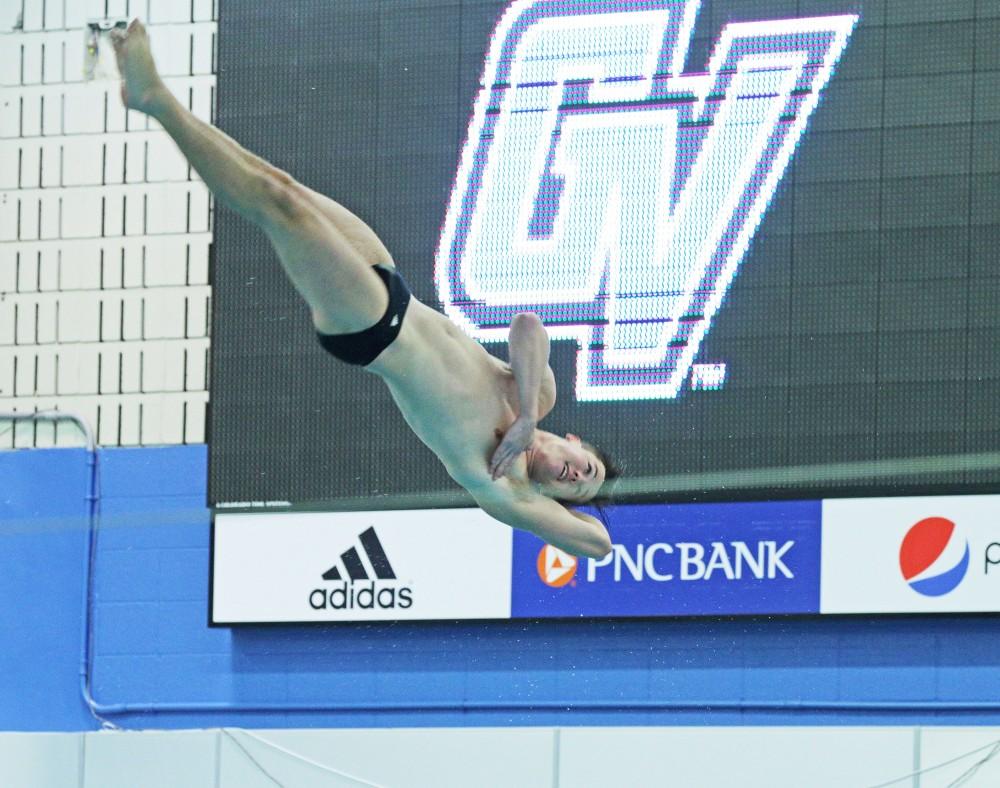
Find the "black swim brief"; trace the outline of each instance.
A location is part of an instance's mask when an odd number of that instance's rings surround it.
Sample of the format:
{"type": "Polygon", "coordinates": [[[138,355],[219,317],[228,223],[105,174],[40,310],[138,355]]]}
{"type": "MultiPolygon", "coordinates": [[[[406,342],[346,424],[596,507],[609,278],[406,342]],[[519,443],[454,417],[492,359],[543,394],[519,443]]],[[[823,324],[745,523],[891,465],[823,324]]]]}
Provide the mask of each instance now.
{"type": "Polygon", "coordinates": [[[412,294],[403,279],[394,268],[376,264],[373,269],[386,285],[389,297],[387,309],[380,320],[374,325],[362,331],[344,334],[329,335],[318,333],[318,341],[324,349],[338,359],[353,365],[366,366],[373,362],[398,336],[412,294]]]}

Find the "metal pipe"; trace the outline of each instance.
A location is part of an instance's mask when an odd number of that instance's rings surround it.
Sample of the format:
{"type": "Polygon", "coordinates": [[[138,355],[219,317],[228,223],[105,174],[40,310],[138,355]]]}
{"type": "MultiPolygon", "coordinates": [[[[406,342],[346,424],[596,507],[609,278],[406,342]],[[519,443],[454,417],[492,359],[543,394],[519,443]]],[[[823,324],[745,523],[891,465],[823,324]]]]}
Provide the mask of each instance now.
{"type": "Polygon", "coordinates": [[[0,412],[0,421],[67,421],[76,425],[83,433],[88,459],[89,476],[87,498],[87,543],[84,568],[84,592],[82,605],[81,640],[81,654],[79,670],[81,694],[92,715],[104,727],[116,727],[100,716],[99,705],[92,696],[90,685],[91,673],[92,631],[91,627],[94,565],[96,561],[96,534],[100,499],[99,468],[96,437],[87,420],[81,415],[72,411],[51,410],[34,412],[0,412]]]}
{"type": "Polygon", "coordinates": [[[267,713],[295,712],[304,713],[333,712],[338,713],[473,712],[533,712],[537,711],[600,712],[698,711],[767,712],[793,711],[838,712],[916,712],[991,713],[1000,712],[1000,702],[882,701],[737,701],[691,700],[683,701],[639,699],[627,701],[576,701],[570,700],[512,701],[422,701],[379,704],[368,702],[334,704],[288,703],[232,704],[225,702],[159,703],[127,703],[96,706],[99,712],[109,714],[210,712],[267,713]]]}

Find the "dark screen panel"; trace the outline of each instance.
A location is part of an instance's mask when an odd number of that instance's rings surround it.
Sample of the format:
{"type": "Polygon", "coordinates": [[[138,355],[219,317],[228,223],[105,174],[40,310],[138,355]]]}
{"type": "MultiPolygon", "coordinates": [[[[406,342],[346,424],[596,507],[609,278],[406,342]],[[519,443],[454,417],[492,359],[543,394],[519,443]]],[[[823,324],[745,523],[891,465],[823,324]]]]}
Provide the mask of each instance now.
{"type": "MultiPolygon", "coordinates": [[[[703,70],[724,26],[730,23],[856,13],[861,17],[694,361],[725,364],[725,382],[718,390],[694,390],[688,381],[673,399],[584,401],[575,395],[577,348],[568,341],[554,341],[551,362],[561,394],[544,426],[555,432],[573,431],[608,450],[625,468],[624,497],[691,499],[878,495],[904,492],[997,489],[1000,473],[949,461],[996,449],[1000,274],[995,263],[1000,234],[1000,156],[1000,68],[995,45],[999,14],[973,2],[759,2],[706,0],[695,25],[685,73],[703,70]]],[[[507,2],[322,2],[295,0],[279,6],[225,4],[219,35],[219,125],[245,146],[361,215],[383,239],[417,298],[440,309],[434,259],[492,37],[507,2]]],[[[285,500],[300,504],[366,499],[377,509],[416,495],[457,489],[432,454],[411,434],[379,379],[326,357],[316,344],[307,315],[260,231],[221,208],[215,226],[210,498],[215,502],[285,500]]],[[[488,343],[487,349],[503,358],[506,346],[488,343]]]]}

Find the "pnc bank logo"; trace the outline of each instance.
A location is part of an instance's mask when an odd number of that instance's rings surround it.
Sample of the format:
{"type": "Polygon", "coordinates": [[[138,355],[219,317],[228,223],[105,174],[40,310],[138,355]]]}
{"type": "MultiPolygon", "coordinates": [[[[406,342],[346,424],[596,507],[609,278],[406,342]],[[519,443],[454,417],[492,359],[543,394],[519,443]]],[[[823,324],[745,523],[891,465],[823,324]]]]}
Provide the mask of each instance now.
{"type": "Polygon", "coordinates": [[[577,348],[576,396],[581,400],[676,399],[687,380],[693,389],[716,389],[725,383],[725,363],[695,364],[702,344],[859,19],[853,15],[731,23],[722,29],[707,64],[687,61],[701,0],[596,0],[584,4],[554,0],[521,0],[511,3],[494,32],[437,251],[434,275],[447,315],[480,341],[505,341],[512,316],[527,309],[541,314],[553,339],[573,341],[577,348]]]}
{"type": "Polygon", "coordinates": [[[558,588],[568,584],[574,579],[579,560],[572,555],[550,545],[544,545],[537,556],[536,565],[537,572],[541,581],[549,587],[558,588]]]}
{"type": "Polygon", "coordinates": [[[943,517],[930,517],[919,521],[908,530],[901,543],[899,557],[900,569],[904,579],[914,591],[924,596],[935,597],[946,595],[955,589],[965,577],[969,566],[970,550],[968,541],[957,534],[955,522],[943,517]]]}

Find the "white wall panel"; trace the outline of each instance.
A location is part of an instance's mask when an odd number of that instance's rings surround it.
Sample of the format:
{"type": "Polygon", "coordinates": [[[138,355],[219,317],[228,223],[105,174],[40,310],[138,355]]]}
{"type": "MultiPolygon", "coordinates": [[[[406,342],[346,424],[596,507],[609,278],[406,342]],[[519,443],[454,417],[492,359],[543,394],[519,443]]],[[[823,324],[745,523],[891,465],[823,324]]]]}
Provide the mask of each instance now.
{"type": "MultiPolygon", "coordinates": [[[[135,139],[127,139],[123,145],[124,157],[124,167],[123,174],[125,183],[142,183],[145,179],[145,148],[147,141],[142,138],[139,133],[135,133],[135,139]]],[[[121,177],[116,177],[115,182],[119,181],[121,177]]]]}
{"type": "Polygon", "coordinates": [[[53,298],[40,297],[36,303],[36,342],[41,344],[57,343],[58,327],[58,302],[53,298]]]}
{"type": "Polygon", "coordinates": [[[39,137],[42,133],[42,111],[41,90],[28,88],[21,93],[22,99],[20,106],[20,125],[17,133],[24,137],[39,137]]]}
{"type": "Polygon", "coordinates": [[[207,342],[204,343],[186,343],[185,354],[185,390],[192,391],[207,390],[208,350],[207,342]]]}
{"type": "Polygon", "coordinates": [[[187,229],[188,203],[188,195],[189,191],[186,184],[157,184],[149,186],[149,213],[147,226],[149,234],[172,233],[184,233],[187,229]]]}
{"type": "Polygon", "coordinates": [[[134,293],[129,293],[122,301],[121,337],[122,341],[134,341],[144,339],[143,331],[144,321],[144,298],[136,297],[134,293]]]}
{"type": "Polygon", "coordinates": [[[94,137],[83,136],[75,138],[67,137],[62,142],[62,186],[97,186],[101,184],[103,179],[104,155],[104,146],[94,137]]]}
{"type": "Polygon", "coordinates": [[[44,191],[40,194],[38,220],[39,224],[38,231],[39,238],[43,240],[59,239],[62,205],[60,194],[49,191],[44,191]]]}
{"type": "Polygon", "coordinates": [[[120,189],[113,190],[109,189],[100,201],[102,221],[98,226],[103,237],[119,237],[124,235],[125,225],[125,193],[120,189]]]}
{"type": "Polygon", "coordinates": [[[159,426],[159,444],[176,444],[184,442],[185,427],[184,422],[185,400],[181,397],[170,395],[164,395],[160,400],[161,413],[158,421],[154,422],[147,420],[147,424],[154,424],[159,426]]]}
{"type": "Polygon", "coordinates": [[[191,241],[182,236],[159,239],[155,244],[150,244],[147,248],[145,274],[145,284],[149,287],[176,286],[183,286],[186,282],[186,265],[187,247],[191,241]]]}
{"type": "Polygon", "coordinates": [[[107,184],[117,184],[124,183],[126,163],[126,151],[127,143],[124,135],[118,135],[114,137],[108,136],[104,137],[103,182],[107,184]]]}
{"type": "Polygon", "coordinates": [[[921,776],[920,788],[944,788],[961,783],[969,788],[977,786],[1000,786],[1000,730],[993,728],[964,727],[960,728],[926,728],[921,730],[921,761],[924,768],[944,763],[969,752],[966,757],[932,772],[921,776]],[[979,762],[992,755],[987,761],[978,766],[979,762]]]}
{"type": "Polygon", "coordinates": [[[190,217],[188,231],[196,233],[209,231],[210,213],[210,200],[208,192],[200,186],[189,190],[190,198],[190,217]]]}
{"type": "Polygon", "coordinates": [[[30,733],[0,733],[0,784],[14,788],[77,788],[83,760],[83,735],[30,733]]]}
{"type": "Polygon", "coordinates": [[[117,445],[119,438],[119,404],[106,398],[99,406],[98,423],[94,426],[97,442],[102,445],[117,445]]]}
{"type": "Polygon", "coordinates": [[[26,0],[21,4],[22,18],[22,27],[24,31],[31,32],[43,29],[43,3],[36,0],[33,3],[26,0]]]}
{"type": "Polygon", "coordinates": [[[59,291],[61,254],[59,248],[52,244],[42,244],[39,250],[38,260],[39,264],[38,271],[38,291],[47,292],[59,291]]]}
{"type": "Polygon", "coordinates": [[[201,443],[206,441],[205,422],[207,398],[207,393],[201,397],[195,398],[189,397],[185,399],[184,413],[183,413],[185,429],[184,437],[185,443],[201,443]]]}
{"type": "MultiPolygon", "coordinates": [[[[138,190],[128,190],[123,195],[123,208],[124,212],[122,230],[122,234],[128,236],[135,236],[144,235],[146,231],[147,215],[148,208],[146,195],[138,190]]],[[[141,276],[139,285],[141,286],[141,276]]]]}
{"type": "Polygon", "coordinates": [[[96,190],[81,188],[62,190],[61,239],[84,238],[93,238],[101,235],[102,221],[102,200],[96,190]]]}
{"type": "Polygon", "coordinates": [[[563,728],[561,734],[559,761],[560,785],[582,788],[602,788],[609,785],[716,786],[738,785],[742,788],[840,788],[851,785],[871,785],[904,775],[913,770],[913,734],[910,728],[747,728],[711,729],[711,736],[701,727],[682,728],[563,728]]]}
{"type": "Polygon", "coordinates": [[[144,315],[144,339],[184,338],[185,333],[185,295],[182,290],[164,289],[159,292],[155,289],[148,289],[146,293],[144,315]]]}
{"type": "Polygon", "coordinates": [[[15,291],[16,287],[17,276],[16,274],[20,249],[24,245],[4,244],[0,244],[0,294],[4,294],[15,291]]]}
{"type": "Polygon", "coordinates": [[[187,315],[186,336],[190,338],[204,337],[208,336],[209,328],[209,313],[210,301],[208,293],[203,294],[193,293],[187,297],[187,315]]]}
{"type": "Polygon", "coordinates": [[[215,27],[202,26],[195,29],[193,33],[191,70],[193,74],[210,74],[214,60],[213,55],[215,27]]]}
{"type": "MultiPolygon", "coordinates": [[[[514,728],[471,729],[299,731],[254,731],[258,736],[346,775],[341,777],[299,761],[237,731],[232,734],[280,783],[298,788],[324,788],[341,785],[358,785],[349,776],[391,788],[468,788],[472,786],[516,786],[520,788],[553,788],[552,730],[548,729],[514,728]]],[[[223,751],[220,788],[242,788],[246,755],[227,747],[223,751]]],[[[622,781],[606,785],[626,785],[622,781]]]]}
{"type": "Polygon", "coordinates": [[[140,410],[141,402],[138,398],[122,399],[119,416],[119,433],[120,445],[125,446],[139,445],[141,437],[141,417],[140,410]]]}
{"type": "Polygon", "coordinates": [[[20,84],[20,46],[13,44],[9,39],[6,46],[0,46],[0,86],[11,86],[20,84]]]}
{"type": "Polygon", "coordinates": [[[13,301],[8,299],[0,302],[0,347],[13,345],[15,337],[15,311],[13,307],[13,301]]]}
{"type": "Polygon", "coordinates": [[[95,290],[101,288],[101,250],[100,243],[96,241],[83,241],[68,245],[61,245],[57,250],[57,258],[59,262],[59,290],[76,290],[80,289],[95,290]]]}
{"type": "Polygon", "coordinates": [[[209,262],[210,238],[206,232],[203,240],[189,237],[189,244],[190,250],[187,261],[187,284],[192,285],[209,284],[209,262]]]}
{"type": "Polygon", "coordinates": [[[39,239],[39,223],[41,207],[40,194],[28,192],[19,199],[17,239],[27,241],[39,239]]]}
{"type": "Polygon", "coordinates": [[[15,353],[13,349],[9,347],[0,346],[0,399],[13,397],[14,379],[14,359],[15,353]]]}
{"type": "Polygon", "coordinates": [[[15,344],[21,345],[30,344],[35,344],[36,340],[35,322],[35,303],[28,301],[20,299],[14,303],[15,321],[15,344]]]}
{"type": "MultiPolygon", "coordinates": [[[[62,37],[47,35],[45,39],[43,57],[43,83],[59,83],[63,81],[64,61],[64,42],[62,37]]],[[[49,0],[50,7],[57,4],[49,0]]],[[[46,25],[50,24],[47,14],[46,25]]]]}
{"type": "Polygon", "coordinates": [[[90,294],[83,292],[75,292],[62,295],[59,301],[59,311],[58,320],[59,328],[57,341],[61,343],[70,342],[94,342],[99,341],[100,333],[100,302],[90,294]]]}
{"type": "Polygon", "coordinates": [[[101,2],[101,11],[95,13],[94,6],[97,4],[92,0],[65,0],[65,27],[79,30],[82,39],[82,34],[83,26],[88,18],[92,16],[100,16],[103,12],[103,2],[101,2]]]}
{"type": "Polygon", "coordinates": [[[19,135],[22,121],[23,107],[23,97],[15,95],[11,92],[6,92],[3,110],[0,114],[0,139],[17,139],[19,135]]]}
{"type": "Polygon", "coordinates": [[[6,190],[16,188],[18,184],[19,173],[20,147],[13,144],[9,141],[0,141],[0,189],[6,190]]]}
{"type": "Polygon", "coordinates": [[[34,386],[34,353],[21,351],[14,354],[14,384],[13,389],[15,396],[34,396],[34,386]]]}
{"type": "Polygon", "coordinates": [[[133,300],[142,294],[145,283],[144,276],[146,250],[147,246],[146,239],[143,238],[117,244],[111,249],[119,261],[121,270],[120,285],[123,289],[129,291],[129,295],[133,300]]]}
{"type": "Polygon", "coordinates": [[[44,4],[44,29],[47,31],[59,31],[64,27],[63,0],[41,0],[44,4]]]}
{"type": "Polygon", "coordinates": [[[123,304],[121,295],[112,293],[101,297],[99,312],[101,323],[99,337],[101,342],[116,342],[122,340],[123,304]]]}
{"type": "Polygon", "coordinates": [[[54,346],[45,348],[39,348],[35,356],[35,396],[51,397],[56,395],[56,359],[58,355],[54,346]]]}
{"type": "MultiPolygon", "coordinates": [[[[189,74],[191,39],[191,31],[188,26],[170,25],[159,30],[157,36],[152,39],[153,54],[161,74],[165,76],[184,75],[189,74]]],[[[176,13],[179,9],[166,6],[162,10],[168,13],[171,9],[176,13]]]]}
{"type": "Polygon", "coordinates": [[[146,180],[153,182],[160,181],[179,181],[187,179],[188,171],[188,164],[175,144],[168,138],[164,136],[154,136],[147,143],[146,180]]]}
{"type": "Polygon", "coordinates": [[[41,134],[49,136],[61,135],[63,119],[63,96],[59,85],[54,89],[50,88],[40,91],[39,106],[41,117],[41,134]]]}
{"type": "Polygon", "coordinates": [[[41,185],[40,176],[40,164],[42,141],[30,141],[19,147],[19,158],[15,163],[15,178],[17,187],[23,189],[32,189],[37,188],[41,185]]]}
{"type": "Polygon", "coordinates": [[[41,252],[41,245],[37,245],[33,248],[20,255],[18,263],[16,267],[16,291],[24,293],[38,291],[38,269],[37,260],[41,252]]]}
{"type": "Polygon", "coordinates": [[[123,17],[128,15],[129,11],[127,0],[106,0],[105,7],[105,15],[109,17],[123,17]]]}
{"type": "Polygon", "coordinates": [[[43,55],[41,43],[38,37],[35,36],[26,41],[22,48],[22,84],[27,85],[38,84],[42,82],[42,77],[43,55]]]}
{"type": "Polygon", "coordinates": [[[113,394],[120,393],[121,351],[103,342],[100,354],[100,370],[99,391],[103,394],[113,394]]]}
{"type": "Polygon", "coordinates": [[[193,0],[193,17],[194,21],[208,21],[214,19],[214,4],[213,0],[193,0]]]}
{"type": "Polygon", "coordinates": [[[91,84],[83,83],[70,89],[66,89],[64,93],[65,98],[62,104],[62,134],[96,134],[104,131],[104,105],[106,97],[106,91],[91,84]]]}
{"type": "Polygon", "coordinates": [[[141,345],[137,343],[122,346],[120,353],[120,392],[125,393],[135,393],[141,390],[142,365],[143,359],[141,345]]]}
{"type": "Polygon", "coordinates": [[[190,109],[198,118],[206,122],[211,122],[213,117],[214,89],[214,82],[207,82],[204,80],[193,80],[193,88],[191,92],[191,104],[190,109]]]}
{"type": "Polygon", "coordinates": [[[156,397],[145,397],[139,404],[140,411],[139,426],[139,443],[149,446],[161,444],[162,422],[163,412],[161,399],[156,397]]]}
{"type": "Polygon", "coordinates": [[[18,226],[18,215],[20,202],[17,197],[15,192],[6,192],[0,195],[0,242],[11,241],[17,240],[18,226]]]}
{"type": "Polygon", "coordinates": [[[62,137],[43,138],[38,141],[40,152],[40,169],[41,187],[48,189],[56,189],[62,187],[63,165],[64,156],[62,149],[62,137]]]}
{"type": "Polygon", "coordinates": [[[135,788],[136,784],[148,788],[215,788],[216,738],[218,734],[195,731],[183,732],[139,732],[122,734],[94,733],[86,734],[86,755],[83,788],[135,788]]]}

